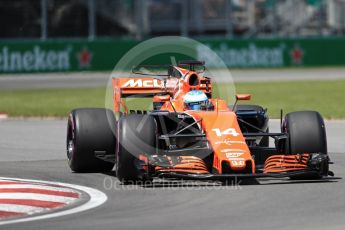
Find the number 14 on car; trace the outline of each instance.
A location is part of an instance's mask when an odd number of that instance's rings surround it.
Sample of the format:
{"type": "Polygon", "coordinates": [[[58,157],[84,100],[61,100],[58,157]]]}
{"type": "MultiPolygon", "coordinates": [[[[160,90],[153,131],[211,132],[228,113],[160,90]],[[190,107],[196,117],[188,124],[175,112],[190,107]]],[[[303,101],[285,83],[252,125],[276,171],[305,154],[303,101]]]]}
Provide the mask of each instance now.
{"type": "Polygon", "coordinates": [[[235,137],[240,135],[234,128],[230,128],[222,131],[218,128],[213,129],[211,130],[213,131],[217,134],[216,135],[220,137],[226,135],[230,135],[235,136],[235,137]]]}

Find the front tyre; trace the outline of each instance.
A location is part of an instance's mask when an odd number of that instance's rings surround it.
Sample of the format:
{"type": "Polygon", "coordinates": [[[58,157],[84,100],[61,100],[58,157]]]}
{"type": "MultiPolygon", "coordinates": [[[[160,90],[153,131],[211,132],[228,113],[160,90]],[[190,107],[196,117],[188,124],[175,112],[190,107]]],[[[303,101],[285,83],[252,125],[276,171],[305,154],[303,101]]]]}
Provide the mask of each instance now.
{"type": "Polygon", "coordinates": [[[70,112],[68,120],[67,131],[67,156],[69,165],[72,171],[77,172],[95,172],[108,171],[112,170],[114,163],[103,161],[95,156],[95,152],[108,155],[115,155],[116,137],[115,138],[116,122],[113,112],[111,110],[100,108],[91,108],[89,109],[76,109],[70,112]]]}
{"type": "Polygon", "coordinates": [[[130,115],[121,117],[119,121],[119,132],[118,136],[119,144],[119,149],[116,155],[116,174],[118,178],[121,182],[125,184],[138,183],[142,183],[150,180],[148,173],[142,171],[140,167],[141,162],[140,155],[147,155],[154,154],[156,151],[155,145],[156,141],[156,134],[157,126],[155,120],[152,116],[148,115],[138,114],[130,114],[130,115]]]}
{"type": "MultiPolygon", "coordinates": [[[[323,118],[318,112],[312,111],[303,111],[299,112],[293,112],[286,115],[283,124],[281,131],[288,134],[288,140],[286,144],[286,153],[289,154],[314,153],[320,153],[327,156],[327,143],[325,127],[323,118]]],[[[290,177],[293,179],[317,179],[322,177],[322,175],[327,175],[328,169],[328,163],[324,164],[321,171],[315,175],[311,175],[299,177],[290,177]]]]}
{"type": "Polygon", "coordinates": [[[327,154],[327,144],[325,127],[324,122],[322,116],[318,112],[310,111],[304,111],[300,112],[294,112],[287,114],[284,120],[283,127],[283,132],[289,133],[289,139],[287,147],[287,152],[291,154],[304,153],[320,153],[327,154]]]}

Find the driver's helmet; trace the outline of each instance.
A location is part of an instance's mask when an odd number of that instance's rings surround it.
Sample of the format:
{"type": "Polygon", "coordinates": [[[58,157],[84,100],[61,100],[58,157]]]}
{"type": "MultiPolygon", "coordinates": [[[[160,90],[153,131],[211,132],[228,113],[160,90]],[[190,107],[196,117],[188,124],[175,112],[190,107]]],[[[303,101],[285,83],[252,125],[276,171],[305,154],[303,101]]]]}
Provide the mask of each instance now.
{"type": "Polygon", "coordinates": [[[195,90],[188,92],[184,97],[184,102],[187,109],[192,110],[200,110],[204,108],[205,108],[208,103],[208,98],[205,93],[199,90],[195,90]]]}

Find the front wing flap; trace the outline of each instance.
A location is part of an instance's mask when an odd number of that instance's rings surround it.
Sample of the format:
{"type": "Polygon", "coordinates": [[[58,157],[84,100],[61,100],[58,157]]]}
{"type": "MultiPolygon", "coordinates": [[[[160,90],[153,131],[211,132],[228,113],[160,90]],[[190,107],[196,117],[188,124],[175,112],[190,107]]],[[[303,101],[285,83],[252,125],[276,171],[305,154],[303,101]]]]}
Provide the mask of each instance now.
{"type": "Polygon", "coordinates": [[[226,174],[199,173],[195,173],[164,170],[158,172],[157,176],[163,178],[170,178],[190,180],[224,180],[239,179],[262,178],[275,178],[294,177],[327,178],[334,178],[333,172],[329,171],[328,167],[330,163],[328,155],[320,153],[304,153],[306,154],[284,155],[275,155],[270,157],[266,160],[264,169],[258,173],[250,174],[246,173],[226,174]]]}
{"type": "MultiPolygon", "coordinates": [[[[171,172],[167,173],[162,173],[158,174],[159,179],[160,178],[179,179],[190,180],[204,180],[209,181],[213,180],[215,181],[242,179],[265,178],[282,178],[298,176],[317,175],[318,175],[318,171],[308,170],[302,170],[300,171],[289,172],[279,173],[266,173],[244,174],[187,174],[171,172]]],[[[328,175],[332,177],[323,177],[323,179],[338,179],[334,177],[333,178],[334,174],[330,171],[328,175]]]]}

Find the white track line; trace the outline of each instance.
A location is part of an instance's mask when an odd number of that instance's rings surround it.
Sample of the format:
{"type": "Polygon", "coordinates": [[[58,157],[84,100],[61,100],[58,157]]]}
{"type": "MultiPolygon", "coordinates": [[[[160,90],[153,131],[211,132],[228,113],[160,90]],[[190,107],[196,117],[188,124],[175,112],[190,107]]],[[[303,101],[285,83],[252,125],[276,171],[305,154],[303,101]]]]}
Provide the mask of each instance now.
{"type": "Polygon", "coordinates": [[[0,177],[0,180],[9,180],[22,181],[36,183],[43,183],[52,185],[65,186],[74,189],[80,190],[88,194],[90,198],[87,202],[81,205],[74,208],[58,212],[40,215],[41,216],[30,217],[26,217],[18,219],[4,221],[0,221],[0,225],[11,224],[23,222],[34,221],[50,218],[59,217],[76,213],[82,212],[99,206],[106,202],[107,196],[102,192],[98,190],[89,187],[71,184],[66,183],[54,182],[35,180],[30,180],[14,178],[10,178],[0,177]]]}
{"type": "Polygon", "coordinates": [[[46,210],[49,210],[49,208],[44,208],[32,206],[25,205],[11,204],[1,204],[0,207],[0,211],[12,212],[21,213],[25,213],[26,215],[30,215],[36,213],[42,212],[46,210]]]}
{"type": "Polygon", "coordinates": [[[38,200],[55,202],[68,203],[69,203],[76,200],[77,198],[61,196],[51,195],[42,194],[34,193],[22,193],[18,192],[16,193],[10,192],[8,193],[0,193],[0,199],[25,199],[38,200]]]}

